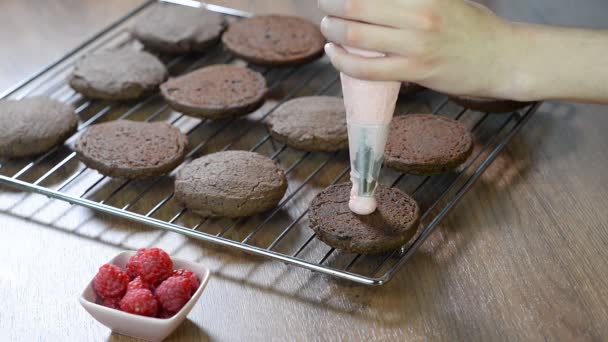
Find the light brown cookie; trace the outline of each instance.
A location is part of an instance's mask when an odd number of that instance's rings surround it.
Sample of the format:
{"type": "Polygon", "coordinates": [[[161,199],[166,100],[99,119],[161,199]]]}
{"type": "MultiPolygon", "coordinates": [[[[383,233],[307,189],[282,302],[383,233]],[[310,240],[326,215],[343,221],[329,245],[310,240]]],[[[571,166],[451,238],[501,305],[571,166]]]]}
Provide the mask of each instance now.
{"type": "Polygon", "coordinates": [[[126,100],[135,99],[147,94],[154,92],[167,76],[167,69],[157,58],[149,53],[126,48],[114,50],[108,50],[84,56],[76,62],[68,83],[74,90],[90,98],[110,100],[126,100]]]}
{"type": "Polygon", "coordinates": [[[262,15],[238,21],[230,25],[222,37],[223,44],[234,54],[246,60],[257,64],[271,66],[302,64],[322,56],[325,40],[317,25],[301,18],[281,15],[262,15]]]}
{"type": "Polygon", "coordinates": [[[205,217],[242,217],[249,216],[266,211],[275,207],[284,195],[287,188],[287,180],[284,172],[277,163],[266,157],[256,153],[244,151],[223,151],[201,157],[184,166],[178,173],[175,182],[175,198],[186,207],[205,217]]]}
{"type": "Polygon", "coordinates": [[[104,175],[117,178],[140,179],[152,178],[169,172],[179,165],[184,158],[188,141],[186,136],[177,128],[163,122],[148,123],[123,120],[118,120],[91,126],[80,138],[76,146],[79,159],[89,167],[98,171],[104,175]]]}
{"type": "Polygon", "coordinates": [[[6,100],[0,101],[0,157],[23,157],[36,155],[47,151],[56,145],[61,144],[76,131],[78,124],[78,118],[71,106],[47,97],[33,97],[20,100],[6,100]]]}
{"type": "Polygon", "coordinates": [[[244,115],[254,111],[262,105],[268,90],[264,76],[259,73],[242,66],[218,64],[202,68],[176,78],[171,79],[161,85],[161,94],[173,109],[192,116],[217,119],[244,115]]]}
{"type": "Polygon", "coordinates": [[[195,51],[203,51],[218,42],[225,27],[225,21],[223,15],[200,8],[195,8],[165,4],[159,4],[137,20],[132,30],[132,34],[148,48],[154,50],[172,53],[187,53],[195,51]]]}
{"type": "Polygon", "coordinates": [[[312,96],[293,99],[284,103],[274,111],[267,122],[272,135],[275,139],[297,149],[308,151],[322,151],[329,152],[348,148],[348,138],[344,103],[342,98],[326,96],[312,96]]]}

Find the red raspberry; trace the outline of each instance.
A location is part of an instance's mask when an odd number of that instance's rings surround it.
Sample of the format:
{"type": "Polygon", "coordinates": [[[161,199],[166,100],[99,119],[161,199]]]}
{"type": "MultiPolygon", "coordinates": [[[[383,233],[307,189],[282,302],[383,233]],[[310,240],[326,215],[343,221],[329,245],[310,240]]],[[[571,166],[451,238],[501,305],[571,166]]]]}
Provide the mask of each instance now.
{"type": "Polygon", "coordinates": [[[127,289],[127,291],[133,289],[147,289],[151,290],[153,289],[151,285],[143,281],[142,281],[140,277],[137,277],[130,282],[129,283],[127,289]]]}
{"type": "Polygon", "coordinates": [[[186,304],[191,297],[191,281],[187,278],[180,276],[172,276],[164,281],[156,288],[155,293],[157,299],[162,309],[169,313],[176,313],[186,304]]]}
{"type": "Polygon", "coordinates": [[[150,290],[146,289],[130,289],[120,301],[120,310],[130,313],[144,316],[155,317],[158,311],[158,302],[150,290]]]}
{"type": "Polygon", "coordinates": [[[119,267],[115,265],[106,264],[101,267],[100,268],[93,281],[93,287],[96,293],[102,298],[114,298],[122,296],[126,291],[129,280],[128,274],[119,267]]]}
{"type": "Polygon", "coordinates": [[[135,255],[131,256],[129,260],[126,265],[126,268],[129,275],[131,279],[135,279],[139,274],[138,275],[138,270],[137,268],[139,263],[139,259],[146,249],[142,248],[137,251],[135,255]]]}
{"type": "Polygon", "coordinates": [[[186,278],[190,280],[191,284],[191,294],[194,294],[198,288],[200,284],[199,280],[195,273],[189,270],[184,269],[180,269],[178,270],[174,270],[173,272],[173,276],[181,276],[186,278]]]}
{"type": "Polygon", "coordinates": [[[161,309],[157,316],[158,318],[167,319],[172,317],[176,314],[175,313],[171,313],[161,309]]]}
{"type": "Polygon", "coordinates": [[[144,282],[146,282],[154,286],[160,283],[171,275],[173,270],[173,263],[169,255],[164,251],[158,248],[152,248],[150,249],[145,249],[138,251],[133,262],[138,274],[144,282]]]}
{"type": "Polygon", "coordinates": [[[103,299],[101,304],[104,306],[114,309],[119,309],[119,303],[121,299],[120,297],[115,297],[117,298],[107,298],[103,299]]]}

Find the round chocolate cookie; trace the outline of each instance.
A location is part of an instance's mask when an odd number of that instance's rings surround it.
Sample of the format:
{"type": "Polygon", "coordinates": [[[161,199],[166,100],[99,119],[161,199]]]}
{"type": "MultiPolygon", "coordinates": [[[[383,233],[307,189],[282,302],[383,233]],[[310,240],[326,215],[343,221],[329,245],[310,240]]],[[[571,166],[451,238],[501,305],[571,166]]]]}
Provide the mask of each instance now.
{"type": "Polygon", "coordinates": [[[135,99],[155,91],[160,83],[167,78],[167,69],[156,57],[146,52],[124,48],[115,50],[108,50],[85,56],[76,62],[74,69],[69,81],[70,86],[78,92],[90,98],[113,100],[124,100],[135,99]]]}
{"type": "Polygon", "coordinates": [[[510,100],[497,99],[463,96],[450,96],[450,99],[454,102],[465,108],[476,111],[495,113],[503,113],[512,112],[530,105],[532,102],[522,102],[510,100]]]}
{"type": "Polygon", "coordinates": [[[470,156],[473,146],[473,138],[466,126],[455,120],[432,114],[410,114],[412,115],[397,116],[393,118],[386,146],[384,165],[402,172],[426,175],[439,173],[456,168],[470,156]]]}
{"type": "Polygon", "coordinates": [[[256,153],[244,151],[223,151],[201,157],[184,166],[178,173],[175,182],[175,193],[176,199],[188,208],[204,217],[228,217],[232,218],[250,216],[274,208],[282,198],[287,188],[287,180],[284,172],[277,163],[266,157],[256,153]]]}
{"type": "Polygon", "coordinates": [[[350,210],[348,206],[351,188],[351,183],[343,183],[328,187],[318,194],[311,203],[309,217],[311,229],[317,234],[317,238],[332,247],[354,253],[373,254],[391,251],[407,243],[416,233],[420,215],[419,207],[415,200],[400,190],[379,185],[376,191],[377,209],[371,215],[357,215],[350,210]]]}
{"type": "Polygon", "coordinates": [[[426,88],[415,83],[409,82],[402,82],[401,85],[399,94],[403,96],[406,96],[414,94],[426,89],[426,88]]]}
{"type": "Polygon", "coordinates": [[[162,4],[155,7],[137,21],[132,30],[133,35],[149,49],[172,53],[186,53],[196,51],[203,51],[218,42],[221,34],[225,27],[225,23],[223,15],[200,8],[162,4]]]}
{"type": "Polygon", "coordinates": [[[62,143],[76,131],[78,124],[78,118],[71,106],[47,97],[33,97],[20,100],[6,100],[0,101],[0,157],[25,157],[39,154],[47,151],[56,145],[62,143]]]}
{"type": "Polygon", "coordinates": [[[272,136],[277,140],[297,149],[308,151],[335,151],[348,148],[348,138],[344,103],[342,98],[326,96],[311,96],[298,98],[286,102],[276,109],[269,119],[268,124],[272,136]]]}
{"type": "Polygon", "coordinates": [[[177,128],[163,122],[148,123],[125,120],[118,120],[91,126],[80,138],[76,146],[76,150],[81,161],[89,167],[98,171],[102,174],[110,177],[134,179],[144,179],[158,176],[170,172],[183,161],[186,151],[188,141],[186,136],[177,128]]]}
{"type": "Polygon", "coordinates": [[[205,67],[176,78],[171,79],[161,85],[161,93],[172,108],[183,113],[193,116],[215,119],[245,115],[259,108],[263,103],[268,90],[264,76],[259,73],[242,66],[218,64],[205,67]]]}
{"type": "Polygon", "coordinates": [[[236,55],[248,61],[258,64],[272,66],[301,64],[308,62],[322,55],[325,40],[318,27],[309,21],[296,17],[276,15],[264,15],[241,20],[231,24],[222,37],[223,44],[236,55]]]}

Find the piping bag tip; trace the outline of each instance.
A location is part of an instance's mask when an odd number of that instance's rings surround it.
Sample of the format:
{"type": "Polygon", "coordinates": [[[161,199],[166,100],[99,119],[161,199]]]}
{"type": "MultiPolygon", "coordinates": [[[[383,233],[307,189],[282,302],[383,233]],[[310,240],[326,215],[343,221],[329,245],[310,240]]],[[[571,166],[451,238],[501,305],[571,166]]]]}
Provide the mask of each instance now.
{"type": "Polygon", "coordinates": [[[359,196],[354,199],[352,195],[349,202],[349,209],[354,213],[358,215],[367,215],[371,214],[376,210],[377,206],[376,201],[374,197],[367,197],[359,196]]]}

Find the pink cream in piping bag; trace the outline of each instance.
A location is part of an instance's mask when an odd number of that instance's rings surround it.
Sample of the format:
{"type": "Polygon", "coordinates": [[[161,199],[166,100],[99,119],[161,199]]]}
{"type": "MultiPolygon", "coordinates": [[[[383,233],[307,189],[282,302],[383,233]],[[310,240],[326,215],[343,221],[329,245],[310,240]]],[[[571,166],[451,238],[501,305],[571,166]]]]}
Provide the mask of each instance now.
{"type": "MultiPolygon", "coordinates": [[[[340,73],[347,118],[348,133],[351,169],[351,178],[352,186],[349,204],[350,210],[359,215],[367,215],[373,213],[376,209],[377,205],[374,195],[383,160],[384,150],[400,86],[400,82],[378,81],[368,81],[354,78],[342,73],[340,73]]],[[[381,53],[357,49],[349,47],[344,47],[348,52],[369,58],[376,58],[386,56],[381,53]]]]}

